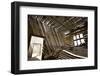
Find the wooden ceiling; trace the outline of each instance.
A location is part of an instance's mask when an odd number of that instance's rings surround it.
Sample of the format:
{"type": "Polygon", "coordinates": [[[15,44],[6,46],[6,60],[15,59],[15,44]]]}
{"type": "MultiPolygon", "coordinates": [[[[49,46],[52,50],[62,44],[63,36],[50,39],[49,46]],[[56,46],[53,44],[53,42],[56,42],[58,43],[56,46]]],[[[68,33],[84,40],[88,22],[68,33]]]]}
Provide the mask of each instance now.
{"type": "Polygon", "coordinates": [[[75,29],[80,28],[86,25],[83,24],[88,21],[86,20],[89,18],[85,17],[78,17],[74,16],[76,17],[72,16],[32,16],[33,20],[36,19],[40,21],[44,24],[49,25],[47,26],[55,29],[59,31],[59,32],[63,32],[63,33],[67,31],[70,31],[75,29]]]}
{"type": "MultiPolygon", "coordinates": [[[[68,33],[70,34],[72,31],[78,29],[79,31],[81,27],[82,29],[84,26],[88,26],[84,23],[88,22],[87,20],[89,19],[86,17],[82,17],[66,16],[67,17],[61,16],[43,16],[37,15],[39,16],[35,15],[28,15],[28,48],[29,46],[30,40],[32,35],[35,36],[43,36],[45,38],[44,41],[43,53],[46,54],[54,54],[54,55],[60,51],[58,50],[63,48],[61,47],[67,47],[67,44],[69,47],[69,45],[73,46],[71,45],[75,46],[73,44],[67,43],[66,43],[64,38],[68,36],[68,34],[66,36],[65,33],[68,33]]],[[[71,39],[70,37],[69,39],[71,39]]]]}

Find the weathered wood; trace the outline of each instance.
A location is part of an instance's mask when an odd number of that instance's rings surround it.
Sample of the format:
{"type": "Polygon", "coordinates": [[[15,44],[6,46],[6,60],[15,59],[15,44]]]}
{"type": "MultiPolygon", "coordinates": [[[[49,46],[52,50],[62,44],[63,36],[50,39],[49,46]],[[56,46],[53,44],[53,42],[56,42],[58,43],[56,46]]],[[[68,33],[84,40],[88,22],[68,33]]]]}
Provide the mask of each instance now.
{"type": "MultiPolygon", "coordinates": [[[[74,46],[73,43],[73,38],[72,38],[75,33],[75,31],[80,30],[79,32],[85,31],[87,30],[86,28],[88,27],[83,26],[85,27],[81,27],[81,25],[84,25],[87,20],[87,17],[69,17],[71,16],[66,17],[62,16],[63,17],[59,16],[60,17],[56,16],[39,16],[32,15],[28,16],[28,45],[29,47],[30,37],[33,35],[41,36],[45,37],[44,41],[43,52],[43,59],[47,59],[46,58],[48,59],[49,55],[50,56],[56,57],[58,52],[59,52],[59,49],[62,50],[64,49],[61,47],[65,47],[66,45],[70,46],[74,46]],[[70,31],[68,35],[67,33],[67,36],[64,34],[66,31],[70,31]],[[65,43],[69,41],[70,41],[69,43],[65,43]],[[65,40],[68,39],[67,41],[65,40]]],[[[87,32],[86,33],[87,35],[87,32]]]]}

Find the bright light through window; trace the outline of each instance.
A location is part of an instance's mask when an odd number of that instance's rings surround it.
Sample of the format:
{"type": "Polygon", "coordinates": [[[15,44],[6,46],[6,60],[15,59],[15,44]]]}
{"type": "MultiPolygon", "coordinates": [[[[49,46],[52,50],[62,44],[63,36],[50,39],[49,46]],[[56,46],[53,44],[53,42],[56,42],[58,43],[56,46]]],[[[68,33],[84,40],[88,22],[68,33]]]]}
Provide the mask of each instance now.
{"type": "Polygon", "coordinates": [[[83,34],[80,34],[80,38],[83,38],[83,34]]]}
{"type": "Polygon", "coordinates": [[[74,45],[77,46],[77,42],[75,41],[74,40],[74,45]]]}
{"type": "Polygon", "coordinates": [[[78,46],[84,43],[85,43],[85,41],[82,33],[74,36],[73,35],[74,45],[74,46],[78,46]]]}
{"type": "Polygon", "coordinates": [[[81,40],[77,40],[79,46],[81,44],[80,41],[81,40]]]}
{"type": "Polygon", "coordinates": [[[79,35],[75,35],[77,36],[77,39],[79,39],[79,35]]]}
{"type": "Polygon", "coordinates": [[[84,39],[81,39],[81,42],[84,43],[85,43],[84,39]]]}
{"type": "Polygon", "coordinates": [[[73,39],[76,40],[76,36],[73,36],[73,39]]]}

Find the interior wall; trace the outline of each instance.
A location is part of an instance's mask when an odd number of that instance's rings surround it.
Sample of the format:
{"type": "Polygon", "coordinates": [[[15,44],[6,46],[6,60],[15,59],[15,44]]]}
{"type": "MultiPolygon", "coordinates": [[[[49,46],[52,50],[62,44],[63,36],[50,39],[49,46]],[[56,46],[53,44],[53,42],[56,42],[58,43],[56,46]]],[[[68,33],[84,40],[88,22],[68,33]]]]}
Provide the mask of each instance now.
{"type": "Polygon", "coordinates": [[[65,44],[67,45],[74,46],[73,39],[73,35],[69,35],[63,39],[65,39],[65,44]]]}

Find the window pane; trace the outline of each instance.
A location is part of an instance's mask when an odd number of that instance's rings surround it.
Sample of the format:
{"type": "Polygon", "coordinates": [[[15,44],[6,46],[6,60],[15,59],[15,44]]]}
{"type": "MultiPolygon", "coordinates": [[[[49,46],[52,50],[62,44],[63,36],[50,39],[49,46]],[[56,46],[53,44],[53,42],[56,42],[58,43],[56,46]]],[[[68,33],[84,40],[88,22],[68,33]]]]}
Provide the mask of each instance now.
{"type": "Polygon", "coordinates": [[[74,45],[77,46],[77,42],[75,41],[74,40],[74,45]]]}
{"type": "Polygon", "coordinates": [[[41,44],[37,43],[33,43],[33,52],[32,57],[36,57],[41,55],[41,44]]]}
{"type": "Polygon", "coordinates": [[[79,39],[79,35],[75,35],[77,36],[77,39],[79,39]]]}
{"type": "Polygon", "coordinates": [[[83,34],[80,34],[80,38],[83,38],[83,34]]]}
{"type": "Polygon", "coordinates": [[[73,40],[76,40],[76,36],[73,36],[73,40]]]}
{"type": "Polygon", "coordinates": [[[81,39],[81,43],[85,43],[84,39],[81,39]]]}
{"type": "Polygon", "coordinates": [[[80,44],[80,40],[77,40],[78,44],[79,46],[80,44]]]}

